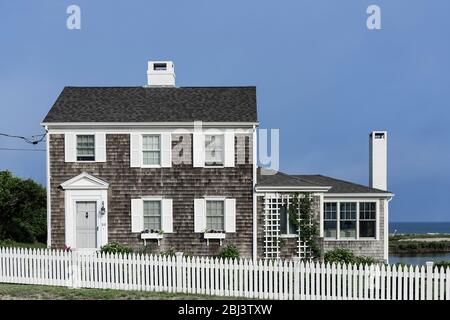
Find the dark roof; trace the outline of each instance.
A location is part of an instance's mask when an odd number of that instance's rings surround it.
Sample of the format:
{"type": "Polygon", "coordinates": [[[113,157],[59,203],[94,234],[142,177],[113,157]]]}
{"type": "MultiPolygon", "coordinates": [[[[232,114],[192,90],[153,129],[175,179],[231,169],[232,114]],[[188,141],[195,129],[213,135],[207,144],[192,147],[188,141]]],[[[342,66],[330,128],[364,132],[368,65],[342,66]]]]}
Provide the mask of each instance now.
{"type": "Polygon", "coordinates": [[[388,191],[381,190],[350,182],[329,177],[321,175],[291,175],[279,172],[273,175],[262,175],[258,168],[257,186],[263,186],[270,187],[268,186],[283,187],[283,186],[290,187],[332,187],[326,192],[331,193],[391,193],[388,191]]]}
{"type": "Polygon", "coordinates": [[[391,192],[373,188],[359,184],[321,175],[292,175],[293,177],[307,180],[318,185],[327,186],[331,186],[331,189],[327,192],[332,193],[389,193],[391,192]]]}
{"type": "Polygon", "coordinates": [[[261,174],[261,170],[258,168],[257,185],[260,186],[264,186],[287,187],[314,187],[321,186],[316,184],[297,177],[292,176],[281,172],[277,172],[274,174],[261,174]]]}
{"type": "Polygon", "coordinates": [[[59,122],[190,122],[194,121],[215,122],[257,122],[256,97],[256,87],[251,87],[65,87],[57,99],[55,103],[43,121],[44,123],[59,122]]]}

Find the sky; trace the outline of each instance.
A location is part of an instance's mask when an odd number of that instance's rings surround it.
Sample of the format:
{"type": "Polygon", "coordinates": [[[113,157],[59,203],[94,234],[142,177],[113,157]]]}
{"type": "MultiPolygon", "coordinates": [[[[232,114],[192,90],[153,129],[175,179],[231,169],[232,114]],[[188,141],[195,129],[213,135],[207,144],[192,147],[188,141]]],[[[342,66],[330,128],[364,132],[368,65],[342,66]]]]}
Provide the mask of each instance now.
{"type": "MultiPolygon", "coordinates": [[[[348,0],[213,1],[209,0],[171,1],[42,0],[38,1],[0,1],[0,132],[27,136],[44,133],[40,124],[64,86],[138,86],[146,84],[147,60],[173,60],[175,65],[177,86],[256,86],[260,128],[280,128],[280,169],[288,173],[326,175],[368,185],[368,134],[374,130],[388,130],[388,189],[396,194],[390,205],[390,221],[450,221],[450,18],[450,0],[421,1],[401,0],[348,0]],[[81,7],[81,30],[68,30],[66,8],[73,3],[81,7]],[[377,4],[381,10],[381,30],[369,30],[366,25],[368,5],[377,4]]],[[[45,185],[45,152],[14,151],[0,150],[0,170],[9,170],[20,177],[31,178],[45,185]]],[[[32,147],[19,140],[0,137],[0,148],[45,148],[45,143],[32,147]]]]}

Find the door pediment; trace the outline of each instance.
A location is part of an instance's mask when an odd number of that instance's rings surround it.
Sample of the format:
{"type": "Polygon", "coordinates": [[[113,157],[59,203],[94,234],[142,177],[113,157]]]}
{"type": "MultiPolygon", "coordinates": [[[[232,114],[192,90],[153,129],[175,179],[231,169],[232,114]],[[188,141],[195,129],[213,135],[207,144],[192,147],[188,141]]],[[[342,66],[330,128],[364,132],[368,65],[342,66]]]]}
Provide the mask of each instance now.
{"type": "Polygon", "coordinates": [[[91,189],[97,190],[108,189],[110,184],[96,177],[85,172],[84,172],[79,175],[61,184],[61,187],[65,190],[81,190],[86,189],[93,190],[91,189]]]}

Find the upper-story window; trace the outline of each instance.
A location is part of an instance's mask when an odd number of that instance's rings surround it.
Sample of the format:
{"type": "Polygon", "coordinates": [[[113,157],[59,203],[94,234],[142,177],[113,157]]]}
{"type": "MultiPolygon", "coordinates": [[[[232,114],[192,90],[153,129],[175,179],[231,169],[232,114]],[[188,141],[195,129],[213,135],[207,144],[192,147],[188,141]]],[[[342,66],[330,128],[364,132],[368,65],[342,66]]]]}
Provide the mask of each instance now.
{"type": "Polygon", "coordinates": [[[144,135],[142,140],[143,144],[142,148],[143,158],[143,165],[154,166],[159,166],[161,163],[161,146],[160,135],[144,135]]]}
{"type": "Polygon", "coordinates": [[[290,217],[288,210],[287,205],[282,205],[280,208],[280,234],[283,235],[296,235],[297,233],[298,228],[292,223],[292,219],[290,217]]]}
{"type": "Polygon", "coordinates": [[[206,226],[207,230],[223,231],[225,230],[224,221],[225,220],[224,201],[222,200],[206,200],[206,226]]]}
{"type": "Polygon", "coordinates": [[[205,166],[224,166],[224,135],[205,135],[205,166]]]}
{"type": "Polygon", "coordinates": [[[77,161],[95,161],[95,135],[77,135],[76,138],[76,149],[77,161]]]}

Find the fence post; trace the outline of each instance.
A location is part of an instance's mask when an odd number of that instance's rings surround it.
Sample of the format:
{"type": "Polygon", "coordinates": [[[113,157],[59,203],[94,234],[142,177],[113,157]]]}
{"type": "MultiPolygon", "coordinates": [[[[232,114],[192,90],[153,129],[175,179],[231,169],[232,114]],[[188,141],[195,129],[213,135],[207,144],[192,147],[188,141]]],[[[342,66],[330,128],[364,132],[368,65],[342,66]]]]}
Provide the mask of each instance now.
{"type": "Polygon", "coordinates": [[[176,257],[176,292],[182,292],[182,262],[183,252],[177,252],[175,253],[176,257]]]}
{"type": "Polygon", "coordinates": [[[72,251],[71,254],[71,267],[70,274],[69,287],[74,288],[79,288],[79,281],[78,277],[79,265],[78,267],[79,253],[76,251],[72,251]]]}
{"type": "Polygon", "coordinates": [[[294,300],[299,300],[300,298],[300,290],[299,286],[300,282],[300,272],[300,258],[298,257],[293,257],[293,262],[294,268],[293,272],[294,272],[293,282],[294,288],[293,286],[294,296],[294,300]]]}
{"type": "Polygon", "coordinates": [[[426,300],[432,300],[433,292],[433,264],[435,264],[431,261],[427,261],[429,262],[426,262],[426,300]]]}

